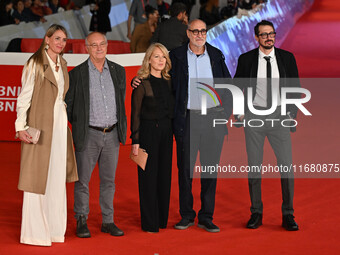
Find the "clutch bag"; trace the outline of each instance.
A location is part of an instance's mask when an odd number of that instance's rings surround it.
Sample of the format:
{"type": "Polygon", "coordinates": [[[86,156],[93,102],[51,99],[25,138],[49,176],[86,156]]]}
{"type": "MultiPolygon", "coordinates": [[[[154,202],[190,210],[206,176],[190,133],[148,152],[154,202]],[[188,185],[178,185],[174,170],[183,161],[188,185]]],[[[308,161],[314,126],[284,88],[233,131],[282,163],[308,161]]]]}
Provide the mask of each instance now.
{"type": "Polygon", "coordinates": [[[137,156],[132,153],[132,151],[131,150],[130,156],[131,160],[132,160],[140,167],[144,170],[145,170],[145,167],[147,162],[148,154],[144,149],[140,148],[138,150],[138,154],[137,156]]]}
{"type": "Polygon", "coordinates": [[[34,144],[37,144],[38,141],[40,136],[41,131],[38,129],[31,127],[30,127],[26,130],[32,138],[28,140],[34,144]]]}

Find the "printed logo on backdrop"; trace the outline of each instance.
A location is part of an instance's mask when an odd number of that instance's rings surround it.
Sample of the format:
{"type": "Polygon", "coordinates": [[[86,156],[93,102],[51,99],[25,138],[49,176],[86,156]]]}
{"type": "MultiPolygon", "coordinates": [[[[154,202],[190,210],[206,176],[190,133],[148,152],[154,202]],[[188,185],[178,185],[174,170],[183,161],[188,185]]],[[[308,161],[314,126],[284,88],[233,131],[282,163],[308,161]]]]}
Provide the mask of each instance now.
{"type": "Polygon", "coordinates": [[[16,108],[17,98],[21,91],[21,86],[13,86],[7,85],[9,86],[0,86],[0,112],[15,112],[16,110],[16,108]]]}
{"type": "Polygon", "coordinates": [[[211,99],[213,103],[214,101],[214,106],[218,106],[218,101],[220,106],[221,105],[222,105],[221,99],[219,95],[213,87],[205,83],[201,82],[197,82],[198,86],[197,85],[197,89],[202,91],[206,93],[202,94],[202,100],[201,104],[202,114],[205,115],[207,110],[207,96],[208,94],[211,99]]]}
{"type": "MultiPolygon", "coordinates": [[[[231,92],[233,100],[233,115],[245,115],[244,107],[245,99],[250,112],[256,115],[263,115],[261,116],[272,114],[277,108],[280,103],[281,109],[281,116],[288,116],[288,119],[265,119],[265,121],[258,119],[243,120],[242,122],[236,122],[232,120],[222,119],[214,119],[213,123],[213,127],[220,124],[224,125],[229,123],[231,127],[236,124],[245,126],[247,125],[251,127],[259,127],[263,126],[265,122],[269,122],[273,126],[275,122],[280,122],[282,126],[287,127],[296,127],[298,124],[298,122],[290,116],[290,112],[287,112],[287,105],[295,105],[304,115],[308,116],[312,115],[306,108],[303,104],[307,103],[311,99],[311,95],[310,91],[304,88],[298,87],[282,87],[280,93],[278,88],[273,87],[272,94],[272,106],[268,109],[262,110],[256,109],[253,104],[253,88],[249,87],[247,88],[247,92],[248,98],[244,98],[243,91],[235,85],[227,84],[215,84],[215,88],[220,89],[227,89],[231,92]],[[299,93],[300,95],[304,95],[304,97],[298,98],[288,98],[288,93],[299,93]],[[280,94],[280,102],[278,102],[277,95],[280,94]],[[258,125],[253,123],[258,122],[258,125]]],[[[201,102],[201,114],[206,116],[207,112],[206,95],[202,95],[201,102]]],[[[219,99],[219,97],[215,90],[209,86],[216,94],[219,99]]],[[[207,90],[206,92],[211,96],[213,96],[207,90]]]]}

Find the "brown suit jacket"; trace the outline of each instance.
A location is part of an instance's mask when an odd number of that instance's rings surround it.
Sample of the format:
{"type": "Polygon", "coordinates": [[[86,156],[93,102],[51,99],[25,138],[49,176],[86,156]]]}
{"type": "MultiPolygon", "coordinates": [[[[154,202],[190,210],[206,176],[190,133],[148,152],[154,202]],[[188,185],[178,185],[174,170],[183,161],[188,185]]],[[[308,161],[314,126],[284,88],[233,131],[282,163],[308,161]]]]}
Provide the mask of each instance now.
{"type": "Polygon", "coordinates": [[[139,24],[136,26],[131,39],[130,48],[132,53],[139,53],[146,52],[147,49],[150,45],[150,40],[152,36],[152,33],[149,27],[148,22],[146,22],[142,24],[139,24]]]}

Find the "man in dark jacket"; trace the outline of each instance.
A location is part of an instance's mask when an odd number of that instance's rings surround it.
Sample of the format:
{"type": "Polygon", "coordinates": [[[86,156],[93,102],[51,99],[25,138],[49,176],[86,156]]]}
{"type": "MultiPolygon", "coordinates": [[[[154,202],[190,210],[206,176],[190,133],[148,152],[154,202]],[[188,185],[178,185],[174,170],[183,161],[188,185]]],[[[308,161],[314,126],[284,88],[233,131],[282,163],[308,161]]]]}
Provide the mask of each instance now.
{"type": "MultiPolygon", "coordinates": [[[[202,167],[216,166],[219,162],[225,134],[227,134],[227,129],[225,125],[217,127],[213,127],[213,119],[228,119],[231,114],[232,108],[232,97],[225,91],[221,91],[219,94],[221,100],[209,101],[206,102],[207,110],[207,115],[201,114],[201,108],[203,103],[201,99],[204,94],[204,90],[209,90],[214,97],[214,80],[217,78],[230,78],[229,72],[226,66],[224,56],[221,51],[206,42],[206,24],[201,20],[192,20],[188,26],[187,35],[189,39],[189,43],[182,46],[171,51],[170,54],[172,65],[171,73],[173,88],[175,95],[175,108],[173,124],[177,147],[177,159],[179,187],[180,212],[182,219],[174,227],[181,230],[193,226],[196,213],[193,209],[192,180],[194,167],[198,151],[200,152],[200,163],[202,167]],[[211,80],[210,87],[205,84],[207,80],[211,80]]],[[[201,208],[198,214],[198,226],[209,232],[218,232],[221,230],[212,222],[215,203],[215,197],[217,178],[217,173],[200,172],[201,182],[201,208]]]]}
{"type": "Polygon", "coordinates": [[[182,45],[188,42],[188,38],[186,33],[187,27],[187,23],[188,19],[186,11],[186,6],[182,3],[176,3],[171,6],[170,12],[171,18],[163,22],[158,25],[150,41],[152,43],[158,42],[164,45],[169,51],[182,45]]]}
{"type": "MultiPolygon", "coordinates": [[[[290,128],[280,124],[283,119],[296,118],[297,108],[295,105],[288,105],[287,110],[287,116],[281,116],[280,94],[273,92],[284,87],[300,87],[297,65],[293,54],[289,52],[274,47],[276,34],[273,24],[269,21],[263,20],[255,26],[255,39],[259,42],[259,47],[241,55],[238,60],[238,64],[234,80],[244,92],[246,100],[252,95],[252,105],[256,110],[267,111],[278,103],[278,107],[272,113],[264,115],[256,114],[248,110],[248,105],[245,103],[245,115],[237,116],[239,121],[248,121],[254,119],[260,120],[264,122],[268,119],[271,120],[280,120],[273,124],[256,127],[246,124],[244,128],[249,168],[258,170],[249,172],[248,176],[249,190],[251,201],[251,217],[247,224],[247,228],[255,229],[262,225],[263,206],[261,195],[261,171],[263,156],[263,151],[264,141],[266,136],[277,158],[277,164],[280,168],[287,169],[291,169],[292,163],[292,153],[290,132],[290,128]],[[253,94],[249,95],[249,88],[252,88],[253,94]]],[[[298,230],[298,226],[294,220],[293,200],[294,192],[294,173],[291,171],[281,171],[282,207],[282,226],[289,231],[298,230]]],[[[299,94],[286,95],[289,98],[298,98],[299,94]]]]}
{"type": "Polygon", "coordinates": [[[115,175],[118,159],[120,142],[124,145],[126,138],[126,131],[125,96],[126,84],[125,71],[123,67],[106,59],[107,45],[107,40],[105,36],[97,31],[89,34],[86,40],[86,48],[90,56],[90,58],[70,71],[70,86],[65,99],[67,106],[68,119],[72,126],[72,131],[75,148],[75,152],[78,169],[79,181],[75,183],[74,192],[74,205],[75,217],[77,220],[77,236],[82,238],[91,236],[86,222],[89,212],[89,184],[92,172],[98,160],[100,183],[100,203],[102,214],[102,226],[101,231],[116,236],[120,236],[124,234],[114,223],[113,214],[113,200],[115,189],[115,175]]]}

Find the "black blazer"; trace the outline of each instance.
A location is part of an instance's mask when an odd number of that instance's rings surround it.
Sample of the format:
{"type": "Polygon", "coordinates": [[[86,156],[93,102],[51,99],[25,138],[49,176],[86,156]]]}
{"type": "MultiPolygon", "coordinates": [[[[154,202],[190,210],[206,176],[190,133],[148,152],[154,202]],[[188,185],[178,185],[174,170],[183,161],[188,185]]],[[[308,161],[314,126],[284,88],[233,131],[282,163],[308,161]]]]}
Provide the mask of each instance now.
{"type": "MultiPolygon", "coordinates": [[[[76,151],[84,151],[84,144],[86,144],[89,126],[89,107],[90,103],[89,82],[89,73],[88,60],[87,60],[76,67],[69,72],[70,82],[70,86],[65,98],[65,101],[67,105],[67,111],[68,119],[72,126],[72,135],[76,151]]],[[[125,69],[121,66],[111,61],[107,60],[115,91],[118,124],[117,122],[119,139],[122,144],[125,144],[126,138],[126,133],[127,125],[124,100],[125,101],[126,82],[125,69]]]]}
{"type": "Polygon", "coordinates": [[[92,31],[96,31],[104,33],[111,31],[112,31],[109,15],[109,14],[111,10],[111,1],[109,0],[98,0],[92,2],[97,3],[98,7],[98,11],[91,11],[92,15],[90,23],[90,27],[89,30],[92,31]],[[96,27],[97,24],[97,29],[96,27]]]}
{"type": "MultiPolygon", "coordinates": [[[[237,86],[244,91],[245,99],[245,112],[249,111],[248,110],[247,101],[247,87],[253,87],[253,100],[256,93],[256,81],[258,69],[258,64],[259,48],[257,48],[243,54],[239,57],[238,62],[237,69],[234,78],[250,78],[249,82],[245,82],[243,79],[236,79],[235,82],[237,86]]],[[[278,66],[280,77],[280,87],[301,87],[299,80],[298,70],[295,58],[293,54],[287,51],[275,47],[275,54],[278,66]],[[298,78],[296,79],[286,79],[288,78],[298,78]]],[[[287,105],[287,112],[290,112],[292,117],[295,118],[297,114],[298,108],[294,105],[287,105]]],[[[293,94],[288,94],[286,98],[300,98],[300,94],[295,93],[293,94]]]]}
{"type": "Polygon", "coordinates": [[[158,42],[162,44],[170,51],[173,49],[178,47],[188,42],[188,39],[186,31],[187,31],[187,26],[177,19],[177,17],[172,17],[170,19],[160,23],[157,27],[151,38],[150,42],[153,43],[158,42]]]}

